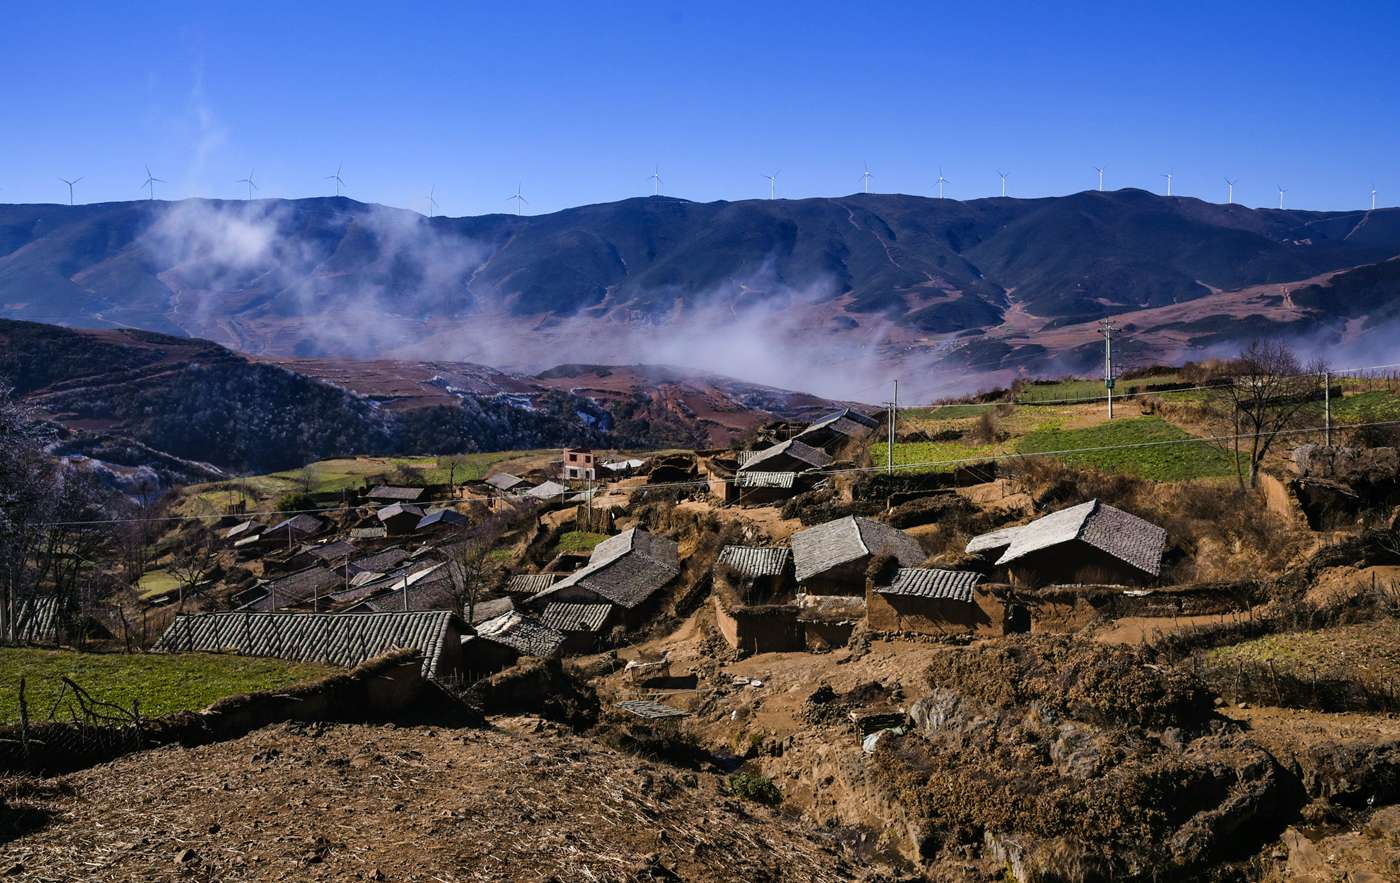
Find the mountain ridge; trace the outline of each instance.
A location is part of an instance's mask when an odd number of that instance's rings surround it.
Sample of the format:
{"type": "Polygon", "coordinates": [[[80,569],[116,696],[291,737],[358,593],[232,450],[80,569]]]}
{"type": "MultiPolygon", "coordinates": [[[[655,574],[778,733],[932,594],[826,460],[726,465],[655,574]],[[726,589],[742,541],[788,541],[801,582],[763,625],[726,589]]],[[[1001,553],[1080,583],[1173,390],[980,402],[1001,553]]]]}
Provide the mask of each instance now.
{"type": "MultiPolygon", "coordinates": [[[[1078,367],[1087,354],[1038,344],[1036,335],[1102,318],[1195,303],[1206,317],[1214,300],[1260,286],[1288,286],[1381,263],[1400,254],[1400,209],[1345,212],[1257,209],[1129,189],[1030,199],[994,197],[963,202],[885,193],[806,199],[698,203],[672,197],[640,197],[532,216],[433,217],[337,197],[244,201],[200,200],[0,207],[0,317],[91,327],[129,326],[210,339],[249,353],[275,357],[381,357],[467,361],[533,371],[559,363],[675,362],[788,386],[809,375],[820,382],[831,363],[862,363],[843,374],[878,373],[893,361],[981,373],[1078,367]]],[[[1341,323],[1346,307],[1322,299],[1288,320],[1291,331],[1341,323]]],[[[1268,316],[1276,304],[1262,298],[1240,317],[1268,316]]],[[[1157,338],[1190,352],[1194,338],[1161,334],[1157,338]]],[[[1155,342],[1144,356],[1168,356],[1155,342]]],[[[1219,344],[1222,331],[1202,337],[1219,344]]]]}

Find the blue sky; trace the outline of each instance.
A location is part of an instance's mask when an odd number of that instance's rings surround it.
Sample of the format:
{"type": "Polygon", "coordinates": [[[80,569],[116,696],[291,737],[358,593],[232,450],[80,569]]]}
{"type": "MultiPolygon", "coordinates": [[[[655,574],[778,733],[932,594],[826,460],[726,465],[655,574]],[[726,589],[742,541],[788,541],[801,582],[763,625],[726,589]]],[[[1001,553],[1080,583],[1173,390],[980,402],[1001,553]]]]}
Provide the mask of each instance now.
{"type": "Polygon", "coordinates": [[[144,162],[162,179],[157,196],[239,196],[237,180],[254,168],[261,196],[299,197],[332,192],[325,178],[343,161],[348,196],[421,210],[435,184],[442,214],[461,215],[511,210],[507,198],[520,182],[532,213],[650,193],[649,173],[659,163],[666,193],[701,200],[766,197],[765,172],[779,169],[779,196],[838,195],[858,191],[863,163],[871,164],[874,191],[933,194],[940,164],[955,199],[993,195],[1001,168],[1015,197],[1061,194],[1095,186],[1094,165],[1105,165],[1107,185],[1163,189],[1162,172],[1174,171],[1176,193],[1224,201],[1224,176],[1237,177],[1236,201],[1271,207],[1282,184],[1290,208],[1363,208],[1373,181],[1381,204],[1400,204],[1400,82],[1393,60],[1400,19],[1396,4],[1236,3],[1227,4],[539,3],[518,3],[146,4],[131,12],[113,4],[11,4],[0,32],[0,202],[47,202],[67,199],[58,177],[80,176],[78,201],[139,199],[144,162]]]}

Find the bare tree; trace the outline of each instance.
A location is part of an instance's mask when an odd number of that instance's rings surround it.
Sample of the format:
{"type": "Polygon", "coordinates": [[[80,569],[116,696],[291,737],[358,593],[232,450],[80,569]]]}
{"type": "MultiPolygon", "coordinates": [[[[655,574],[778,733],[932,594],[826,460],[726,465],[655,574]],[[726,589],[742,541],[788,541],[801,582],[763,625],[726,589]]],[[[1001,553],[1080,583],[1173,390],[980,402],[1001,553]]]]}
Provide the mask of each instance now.
{"type": "Polygon", "coordinates": [[[203,524],[198,523],[183,535],[173,555],[167,570],[179,583],[179,608],[182,612],[187,598],[217,570],[219,546],[216,533],[203,524]]]}
{"type": "Polygon", "coordinates": [[[446,545],[443,550],[447,557],[451,580],[454,611],[470,624],[474,616],[476,604],[496,585],[500,577],[500,568],[490,557],[490,552],[508,525],[498,516],[489,516],[475,524],[464,527],[459,541],[446,545]]]}
{"type": "Polygon", "coordinates": [[[1234,457],[1238,482],[1242,489],[1256,486],[1261,465],[1282,433],[1298,427],[1309,406],[1314,403],[1322,388],[1325,365],[1319,361],[1304,368],[1294,352],[1281,342],[1255,340],[1227,367],[1231,382],[1221,385],[1215,395],[1222,407],[1219,415],[1228,421],[1231,430],[1227,444],[1234,457]]]}

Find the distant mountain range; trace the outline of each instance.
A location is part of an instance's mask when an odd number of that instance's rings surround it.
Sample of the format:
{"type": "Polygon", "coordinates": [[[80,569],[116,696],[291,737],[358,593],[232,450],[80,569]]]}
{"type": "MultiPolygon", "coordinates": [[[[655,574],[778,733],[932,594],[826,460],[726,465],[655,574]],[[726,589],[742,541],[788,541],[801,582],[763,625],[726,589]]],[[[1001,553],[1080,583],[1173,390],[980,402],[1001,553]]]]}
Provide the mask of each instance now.
{"type": "Polygon", "coordinates": [[[671,362],[721,370],[726,374],[859,398],[853,386],[889,376],[891,362],[926,369],[969,383],[981,374],[1080,369],[1098,359],[1094,322],[1115,315],[1138,359],[1183,358],[1263,333],[1316,335],[1322,345],[1375,337],[1399,300],[1391,258],[1400,255],[1400,210],[1322,212],[1258,209],[1124,190],[1039,199],[944,200],[898,195],[702,203],[667,197],[640,198],[541,215],[432,218],[343,198],[0,206],[0,316],[94,328],[126,326],[201,337],[260,356],[463,360],[533,371],[559,363],[671,362]]]}

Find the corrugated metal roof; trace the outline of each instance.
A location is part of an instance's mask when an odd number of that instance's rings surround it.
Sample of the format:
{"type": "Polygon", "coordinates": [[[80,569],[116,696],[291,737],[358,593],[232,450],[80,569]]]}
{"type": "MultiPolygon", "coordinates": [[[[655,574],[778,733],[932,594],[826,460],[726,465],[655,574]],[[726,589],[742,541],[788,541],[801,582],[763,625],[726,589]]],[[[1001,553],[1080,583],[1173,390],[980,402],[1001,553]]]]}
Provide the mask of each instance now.
{"type": "Polygon", "coordinates": [[[734,484],[739,487],[791,489],[794,485],[797,473],[793,472],[768,472],[756,470],[752,471],[741,471],[734,476],[734,484]]]}
{"type": "Polygon", "coordinates": [[[795,533],[791,539],[796,578],[800,581],[816,576],[843,564],[858,560],[868,555],[893,554],[904,566],[913,566],[922,562],[926,555],[914,538],[890,526],[864,518],[847,516],[795,533]]]}
{"type": "Polygon", "coordinates": [[[551,595],[573,586],[579,586],[604,599],[628,608],[638,606],[677,576],[679,571],[676,543],[664,537],[655,536],[637,527],[600,542],[593,550],[588,565],[559,581],[535,598],[551,595]]]}
{"type": "Polygon", "coordinates": [[[289,613],[212,613],[179,615],[157,642],[154,649],[160,652],[235,652],[249,656],[261,656],[350,667],[394,649],[416,649],[423,653],[423,674],[429,678],[437,676],[445,643],[449,638],[456,640],[465,629],[452,613],[445,611],[349,614],[289,613]]]}
{"type": "Polygon", "coordinates": [[[540,615],[540,623],[563,632],[579,632],[596,633],[602,629],[614,607],[611,603],[549,602],[540,615]]]}
{"type": "MultiPolygon", "coordinates": [[[[1162,554],[1166,543],[1166,530],[1132,514],[1095,500],[1091,500],[1050,514],[1022,526],[997,532],[997,542],[1009,536],[1010,541],[996,563],[1000,565],[1010,563],[1034,552],[1077,540],[1094,547],[1152,576],[1159,575],[1162,554]]],[[[983,535],[968,545],[969,552],[999,548],[983,535]]]]}
{"type": "Polygon", "coordinates": [[[492,475],[485,480],[485,483],[500,490],[507,491],[511,490],[524,483],[524,479],[511,474],[502,472],[492,475]]]}
{"type": "Polygon", "coordinates": [[[794,438],[769,447],[755,453],[749,458],[741,462],[740,471],[753,471],[767,461],[786,457],[805,464],[812,468],[821,468],[831,464],[833,459],[823,451],[794,438]]]}
{"type": "Polygon", "coordinates": [[[530,596],[549,588],[563,576],[562,574],[550,573],[539,573],[537,574],[517,574],[510,577],[507,583],[506,590],[507,594],[530,596]]]}
{"type": "Polygon", "coordinates": [[[880,594],[936,599],[945,599],[968,603],[973,603],[973,588],[982,578],[981,574],[969,571],[958,571],[934,568],[901,568],[890,585],[876,588],[880,594]]]}
{"type": "Polygon", "coordinates": [[[717,564],[729,566],[739,573],[747,577],[779,576],[783,573],[791,556],[791,552],[788,548],[778,547],[758,547],[730,545],[722,549],[717,559],[717,564]]]}
{"type": "Polygon", "coordinates": [[[563,633],[547,626],[517,611],[513,611],[479,624],[476,629],[478,638],[504,645],[523,655],[547,658],[555,656],[559,651],[565,639],[563,633]]]}

